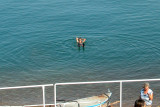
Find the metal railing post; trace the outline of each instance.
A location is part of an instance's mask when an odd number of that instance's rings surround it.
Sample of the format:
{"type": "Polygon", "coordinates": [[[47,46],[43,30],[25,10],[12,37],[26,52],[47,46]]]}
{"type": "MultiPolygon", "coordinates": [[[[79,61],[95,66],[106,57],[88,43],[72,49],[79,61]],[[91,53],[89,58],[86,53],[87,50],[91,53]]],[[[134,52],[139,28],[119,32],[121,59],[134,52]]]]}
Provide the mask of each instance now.
{"type": "Polygon", "coordinates": [[[55,107],[56,107],[56,83],[54,86],[54,99],[55,107]]]}
{"type": "Polygon", "coordinates": [[[120,81],[120,107],[122,107],[122,81],[120,81]]]}
{"type": "Polygon", "coordinates": [[[45,107],[45,86],[42,86],[43,96],[43,107],[45,107]]]}

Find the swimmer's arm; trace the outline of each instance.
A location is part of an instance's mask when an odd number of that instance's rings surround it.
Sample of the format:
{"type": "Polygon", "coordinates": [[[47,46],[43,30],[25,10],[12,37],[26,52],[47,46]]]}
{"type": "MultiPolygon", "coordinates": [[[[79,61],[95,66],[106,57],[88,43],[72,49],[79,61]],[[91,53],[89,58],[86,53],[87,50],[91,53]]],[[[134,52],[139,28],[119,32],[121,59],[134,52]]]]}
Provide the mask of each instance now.
{"type": "Polygon", "coordinates": [[[85,40],[87,39],[83,39],[83,42],[87,41],[85,40]]]}
{"type": "Polygon", "coordinates": [[[76,37],[76,41],[79,42],[78,39],[78,37],[76,37]]]}

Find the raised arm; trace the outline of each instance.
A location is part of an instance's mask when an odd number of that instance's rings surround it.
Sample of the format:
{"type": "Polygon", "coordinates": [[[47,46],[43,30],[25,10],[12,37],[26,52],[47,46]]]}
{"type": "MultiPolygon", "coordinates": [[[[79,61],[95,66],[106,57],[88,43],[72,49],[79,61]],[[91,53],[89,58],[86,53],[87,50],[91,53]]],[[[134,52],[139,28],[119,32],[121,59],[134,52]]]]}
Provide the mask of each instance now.
{"type": "Polygon", "coordinates": [[[86,40],[87,39],[83,39],[83,44],[86,40]]]}
{"type": "Polygon", "coordinates": [[[76,37],[76,41],[79,42],[78,39],[78,37],[76,37]]]}

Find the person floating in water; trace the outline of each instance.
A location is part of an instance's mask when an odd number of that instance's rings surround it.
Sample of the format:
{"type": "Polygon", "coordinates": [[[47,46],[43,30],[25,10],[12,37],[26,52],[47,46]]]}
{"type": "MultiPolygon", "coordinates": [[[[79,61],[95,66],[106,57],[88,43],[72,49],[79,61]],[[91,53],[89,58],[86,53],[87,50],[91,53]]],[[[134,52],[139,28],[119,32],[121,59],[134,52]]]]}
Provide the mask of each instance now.
{"type": "Polygon", "coordinates": [[[84,38],[80,38],[76,37],[76,40],[79,48],[80,46],[84,47],[85,45],[85,43],[86,39],[84,38]]]}

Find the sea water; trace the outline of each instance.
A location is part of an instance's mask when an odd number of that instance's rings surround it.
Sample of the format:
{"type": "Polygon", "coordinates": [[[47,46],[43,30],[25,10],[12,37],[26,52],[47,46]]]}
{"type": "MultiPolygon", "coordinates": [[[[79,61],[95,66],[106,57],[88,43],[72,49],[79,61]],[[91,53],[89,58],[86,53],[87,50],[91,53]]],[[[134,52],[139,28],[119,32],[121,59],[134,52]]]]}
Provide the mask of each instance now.
{"type": "MultiPolygon", "coordinates": [[[[0,1],[0,78],[0,87],[13,86],[44,84],[51,84],[59,82],[65,82],[98,81],[132,79],[142,79],[159,78],[160,62],[160,10],[160,0],[137,0],[133,1],[129,0],[99,0],[101,1],[93,0],[40,0],[13,0],[0,1]],[[76,37],[86,38],[85,48],[78,48],[76,42],[76,37]]],[[[112,91],[113,86],[105,86],[112,91]]],[[[124,93],[128,93],[127,86],[124,93]]],[[[138,88],[134,84],[133,88],[138,88]]],[[[141,85],[139,85],[138,89],[141,89],[141,85]]],[[[82,88],[84,91],[88,89],[82,88]]],[[[134,92],[139,94],[139,91],[134,92]]],[[[61,95],[62,99],[65,96],[61,95]]],[[[30,102],[30,99],[26,100],[30,102]]],[[[82,95],[82,97],[86,94],[82,95]]]]}

